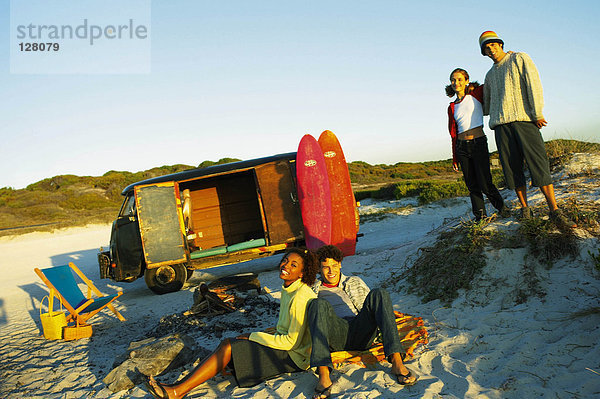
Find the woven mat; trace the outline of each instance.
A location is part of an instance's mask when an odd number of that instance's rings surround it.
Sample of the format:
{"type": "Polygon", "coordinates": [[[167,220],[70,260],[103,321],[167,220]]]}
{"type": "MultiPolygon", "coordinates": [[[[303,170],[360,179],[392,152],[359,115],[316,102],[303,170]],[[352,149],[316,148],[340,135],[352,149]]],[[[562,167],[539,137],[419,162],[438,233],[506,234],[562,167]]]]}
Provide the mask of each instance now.
{"type": "MultiPolygon", "coordinates": [[[[399,312],[394,312],[396,316],[396,323],[404,352],[401,354],[404,362],[414,358],[414,350],[420,345],[424,345],[428,343],[428,334],[424,326],[422,318],[404,314],[399,312]]],[[[338,369],[347,364],[356,364],[362,367],[370,367],[386,359],[382,343],[379,343],[364,351],[339,351],[331,353],[332,361],[334,368],[338,369]]]]}

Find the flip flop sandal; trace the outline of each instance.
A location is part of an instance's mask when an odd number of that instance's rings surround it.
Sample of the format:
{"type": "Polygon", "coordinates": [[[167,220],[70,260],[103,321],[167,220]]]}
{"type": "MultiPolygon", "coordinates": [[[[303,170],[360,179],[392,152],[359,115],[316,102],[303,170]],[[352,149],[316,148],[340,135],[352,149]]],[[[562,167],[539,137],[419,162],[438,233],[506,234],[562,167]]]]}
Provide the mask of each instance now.
{"type": "Polygon", "coordinates": [[[314,394],[313,394],[312,398],[315,399],[329,398],[331,396],[332,386],[333,388],[333,383],[328,387],[320,390],[315,388],[314,394]]]}
{"type": "Polygon", "coordinates": [[[149,393],[153,396],[158,399],[168,399],[168,395],[165,389],[159,383],[158,387],[160,390],[160,392],[157,391],[155,387],[151,385],[149,379],[144,380],[144,384],[149,393]]]}
{"type": "Polygon", "coordinates": [[[418,378],[416,378],[412,381],[409,380],[415,375],[409,370],[409,373],[405,375],[401,374],[396,375],[398,382],[400,385],[411,386],[415,384],[417,382],[418,378]]]}

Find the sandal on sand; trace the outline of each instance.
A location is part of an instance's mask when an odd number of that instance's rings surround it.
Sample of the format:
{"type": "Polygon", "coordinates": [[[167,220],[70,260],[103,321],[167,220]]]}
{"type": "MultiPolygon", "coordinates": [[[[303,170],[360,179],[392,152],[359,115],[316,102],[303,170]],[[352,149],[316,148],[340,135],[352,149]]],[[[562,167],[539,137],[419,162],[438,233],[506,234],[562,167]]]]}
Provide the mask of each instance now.
{"type": "Polygon", "coordinates": [[[158,389],[159,388],[160,392],[152,385],[149,378],[145,380],[144,379],[144,384],[150,394],[154,397],[158,399],[168,399],[168,395],[165,389],[158,382],[157,385],[158,389]]]}
{"type": "Polygon", "coordinates": [[[312,397],[312,399],[318,399],[329,398],[331,395],[331,391],[333,386],[333,382],[329,387],[321,389],[320,390],[316,388],[312,397]]]}
{"type": "Polygon", "coordinates": [[[411,386],[415,384],[417,382],[418,378],[416,378],[413,373],[409,370],[409,373],[405,375],[403,374],[398,374],[396,375],[398,382],[400,385],[411,386]],[[411,381],[411,380],[414,376],[415,378],[415,379],[411,381]]]}

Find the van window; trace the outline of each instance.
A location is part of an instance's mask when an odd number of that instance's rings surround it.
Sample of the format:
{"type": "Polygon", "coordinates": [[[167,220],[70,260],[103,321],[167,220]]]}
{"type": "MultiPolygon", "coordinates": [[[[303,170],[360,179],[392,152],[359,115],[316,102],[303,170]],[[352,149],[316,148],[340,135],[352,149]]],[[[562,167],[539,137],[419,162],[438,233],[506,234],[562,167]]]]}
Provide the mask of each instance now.
{"type": "Polygon", "coordinates": [[[124,217],[135,216],[136,212],[135,207],[135,197],[132,191],[132,193],[127,196],[122,206],[121,210],[119,214],[120,217],[124,217]]]}

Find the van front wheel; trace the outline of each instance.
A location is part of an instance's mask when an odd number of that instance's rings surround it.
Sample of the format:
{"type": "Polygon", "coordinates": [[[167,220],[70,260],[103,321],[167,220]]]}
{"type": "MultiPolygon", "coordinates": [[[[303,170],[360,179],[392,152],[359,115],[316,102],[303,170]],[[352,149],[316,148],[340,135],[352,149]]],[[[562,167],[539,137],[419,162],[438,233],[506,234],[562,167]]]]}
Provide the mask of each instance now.
{"type": "Polygon", "coordinates": [[[155,294],[164,294],[179,291],[183,286],[187,278],[187,271],[184,264],[176,264],[174,265],[167,265],[145,270],[144,276],[146,284],[155,294]]]}

